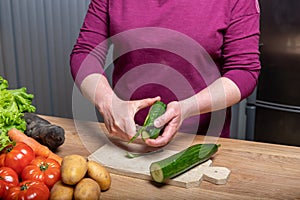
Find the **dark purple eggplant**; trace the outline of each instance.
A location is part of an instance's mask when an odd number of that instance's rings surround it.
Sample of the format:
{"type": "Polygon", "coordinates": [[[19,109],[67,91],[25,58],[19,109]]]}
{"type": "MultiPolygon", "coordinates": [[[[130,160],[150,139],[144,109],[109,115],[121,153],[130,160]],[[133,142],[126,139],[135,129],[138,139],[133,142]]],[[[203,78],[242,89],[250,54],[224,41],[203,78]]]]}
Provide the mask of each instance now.
{"type": "Polygon", "coordinates": [[[34,113],[25,112],[27,113],[25,113],[23,118],[24,118],[27,124],[25,134],[30,137],[34,138],[36,140],[40,143],[46,146],[51,150],[54,151],[65,142],[65,132],[63,128],[59,126],[53,124],[34,113]]]}

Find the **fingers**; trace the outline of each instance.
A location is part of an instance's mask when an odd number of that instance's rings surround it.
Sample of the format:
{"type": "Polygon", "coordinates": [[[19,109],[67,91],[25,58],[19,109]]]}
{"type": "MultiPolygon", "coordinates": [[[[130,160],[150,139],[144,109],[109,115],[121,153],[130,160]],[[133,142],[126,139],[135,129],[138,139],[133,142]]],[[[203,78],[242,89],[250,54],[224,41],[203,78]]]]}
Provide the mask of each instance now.
{"type": "Polygon", "coordinates": [[[125,128],[124,129],[124,133],[127,137],[128,141],[136,134],[136,126],[134,122],[134,120],[128,120],[128,121],[124,123],[125,128]]]}
{"type": "MultiPolygon", "coordinates": [[[[161,100],[160,96],[153,98],[149,98],[141,100],[122,102],[120,104],[120,111],[115,113],[110,113],[106,115],[105,123],[110,133],[110,136],[117,137],[124,141],[128,141],[136,135],[136,126],[134,120],[134,116],[138,110],[148,107],[152,105],[157,101],[161,100]],[[121,112],[124,107],[129,107],[128,112],[121,112]]],[[[180,105],[176,102],[172,102],[168,104],[166,112],[161,116],[154,121],[154,125],[158,128],[161,127],[166,126],[164,129],[164,133],[155,140],[149,139],[145,141],[148,146],[158,147],[166,145],[170,142],[177,132],[178,128],[181,124],[181,114],[180,105]]],[[[134,142],[139,142],[138,143],[142,142],[141,138],[137,138],[134,142]]]]}
{"type": "Polygon", "coordinates": [[[155,120],[154,122],[154,126],[158,128],[161,127],[165,126],[163,134],[156,139],[152,139],[146,140],[146,144],[150,146],[158,147],[166,145],[171,141],[177,132],[182,122],[181,121],[181,114],[180,107],[178,103],[179,102],[170,102],[172,103],[168,104],[166,112],[155,120]]]}
{"type": "Polygon", "coordinates": [[[159,147],[167,145],[173,138],[175,135],[177,131],[177,128],[174,126],[167,126],[165,129],[163,134],[157,138],[155,139],[147,139],[145,142],[147,145],[155,147],[159,147]]]}
{"type": "Polygon", "coordinates": [[[155,120],[154,122],[154,126],[158,128],[163,126],[169,122],[173,119],[177,118],[180,113],[175,110],[177,109],[170,104],[167,107],[166,112],[155,120]]]}
{"type": "Polygon", "coordinates": [[[167,109],[165,113],[156,119],[155,118],[154,125],[154,126],[158,128],[164,126],[166,124],[174,118],[174,114],[173,110],[167,109]]]}
{"type": "Polygon", "coordinates": [[[161,99],[158,95],[157,97],[151,98],[149,98],[141,100],[136,101],[137,105],[137,111],[144,108],[148,107],[152,105],[157,101],[160,101],[161,99]]]}

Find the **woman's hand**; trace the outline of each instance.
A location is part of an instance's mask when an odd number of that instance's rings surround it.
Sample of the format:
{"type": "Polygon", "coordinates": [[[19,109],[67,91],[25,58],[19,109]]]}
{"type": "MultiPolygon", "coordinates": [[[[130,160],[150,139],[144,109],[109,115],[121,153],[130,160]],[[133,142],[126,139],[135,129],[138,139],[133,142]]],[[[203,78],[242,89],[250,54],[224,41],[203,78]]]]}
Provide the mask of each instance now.
{"type": "MultiPolygon", "coordinates": [[[[99,111],[104,119],[105,126],[108,130],[110,136],[119,138],[123,140],[128,141],[136,134],[136,126],[134,120],[134,116],[140,109],[145,108],[152,105],[156,101],[160,100],[160,97],[131,101],[125,101],[118,98],[112,89],[106,77],[100,74],[91,74],[84,79],[80,87],[81,90],[84,96],[88,98],[96,107],[99,111]]],[[[135,142],[139,142],[138,138],[135,142]]]]}
{"type": "Polygon", "coordinates": [[[186,111],[182,110],[184,107],[181,103],[177,101],[172,101],[174,102],[170,102],[167,106],[166,112],[161,116],[154,121],[155,128],[156,127],[160,127],[165,126],[164,131],[158,138],[154,139],[148,139],[144,142],[149,146],[158,147],[167,145],[173,138],[179,129],[182,123],[185,118],[183,114],[186,111]]]}
{"type": "Polygon", "coordinates": [[[239,102],[241,98],[241,94],[239,89],[237,85],[230,79],[225,77],[221,77],[214,82],[206,88],[202,90],[195,95],[181,101],[176,102],[172,102],[167,105],[167,109],[165,113],[161,117],[157,118],[154,124],[157,127],[161,127],[165,125],[165,129],[161,136],[156,139],[147,139],[146,142],[149,146],[160,147],[158,146],[163,146],[169,143],[175,135],[184,120],[189,117],[210,112],[226,108],[235,104],[239,102]]]}
{"type": "MultiPolygon", "coordinates": [[[[128,141],[136,134],[136,125],[134,121],[134,116],[140,109],[145,108],[150,106],[157,101],[160,100],[160,97],[143,99],[144,100],[126,101],[120,99],[114,95],[113,99],[105,102],[101,102],[100,106],[97,106],[102,116],[103,116],[105,125],[109,132],[109,136],[114,137],[120,138],[121,140],[128,141]]],[[[138,140],[134,142],[138,142],[138,140]]]]}

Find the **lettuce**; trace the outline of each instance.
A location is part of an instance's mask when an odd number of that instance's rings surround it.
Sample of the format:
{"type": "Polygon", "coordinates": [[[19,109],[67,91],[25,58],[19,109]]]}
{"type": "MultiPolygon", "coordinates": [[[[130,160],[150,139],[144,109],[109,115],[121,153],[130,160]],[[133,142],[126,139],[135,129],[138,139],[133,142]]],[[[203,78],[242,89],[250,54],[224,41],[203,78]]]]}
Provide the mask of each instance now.
{"type": "Polygon", "coordinates": [[[0,76],[0,151],[12,142],[9,138],[7,133],[10,129],[15,128],[24,132],[26,129],[26,122],[23,117],[25,112],[35,112],[36,108],[32,105],[32,101],[35,95],[28,94],[25,87],[17,89],[8,89],[8,81],[4,79],[4,78],[0,76]]]}

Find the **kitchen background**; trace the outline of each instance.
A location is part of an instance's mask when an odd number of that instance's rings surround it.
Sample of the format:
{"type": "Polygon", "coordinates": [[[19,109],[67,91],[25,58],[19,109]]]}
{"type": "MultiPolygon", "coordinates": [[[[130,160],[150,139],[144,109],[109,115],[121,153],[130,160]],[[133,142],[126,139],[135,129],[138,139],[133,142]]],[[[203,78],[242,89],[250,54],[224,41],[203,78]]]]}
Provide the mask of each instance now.
{"type": "MultiPolygon", "coordinates": [[[[37,113],[62,117],[72,118],[72,104],[73,82],[69,70],[69,56],[84,18],[90,0],[0,0],[0,74],[9,80],[10,88],[17,88],[25,86],[29,93],[35,94],[34,103],[37,108],[37,113]]],[[[257,90],[247,99],[232,107],[233,113],[231,131],[231,138],[244,139],[300,146],[300,95],[299,91],[300,85],[300,15],[298,11],[300,7],[300,0],[260,0],[261,10],[261,41],[260,45],[261,53],[262,70],[257,90]]],[[[85,120],[90,120],[88,116],[81,116],[85,120]]]]}

